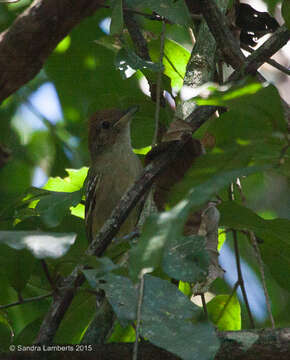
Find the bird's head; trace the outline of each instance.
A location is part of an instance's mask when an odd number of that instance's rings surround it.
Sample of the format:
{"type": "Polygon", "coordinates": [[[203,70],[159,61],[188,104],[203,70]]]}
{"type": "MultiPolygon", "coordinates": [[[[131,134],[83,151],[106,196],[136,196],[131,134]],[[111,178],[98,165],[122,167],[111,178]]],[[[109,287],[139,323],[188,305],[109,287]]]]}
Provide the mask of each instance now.
{"type": "Polygon", "coordinates": [[[104,151],[109,150],[113,145],[117,144],[121,145],[122,143],[126,143],[130,144],[130,120],[135,113],[138,109],[138,106],[128,108],[127,110],[111,109],[101,110],[94,113],[91,117],[89,121],[89,136],[88,134],[89,150],[92,158],[93,158],[104,151]]]}

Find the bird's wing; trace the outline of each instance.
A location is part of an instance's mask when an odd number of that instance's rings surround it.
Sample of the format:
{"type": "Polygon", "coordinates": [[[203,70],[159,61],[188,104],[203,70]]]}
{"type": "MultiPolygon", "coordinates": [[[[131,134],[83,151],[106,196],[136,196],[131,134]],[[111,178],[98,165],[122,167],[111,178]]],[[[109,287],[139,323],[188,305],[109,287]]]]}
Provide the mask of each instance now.
{"type": "Polygon", "coordinates": [[[96,203],[95,204],[96,198],[96,192],[97,192],[100,185],[101,177],[101,173],[95,173],[92,168],[90,168],[86,179],[86,191],[85,212],[85,217],[86,233],[88,241],[91,242],[93,241],[92,234],[92,229],[93,213],[96,203]]]}

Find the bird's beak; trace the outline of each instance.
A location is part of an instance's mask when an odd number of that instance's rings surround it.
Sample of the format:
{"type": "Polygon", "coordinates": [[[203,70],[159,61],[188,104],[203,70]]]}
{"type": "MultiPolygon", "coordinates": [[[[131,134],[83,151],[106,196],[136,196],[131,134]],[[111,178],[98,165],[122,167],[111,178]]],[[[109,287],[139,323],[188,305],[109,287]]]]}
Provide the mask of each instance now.
{"type": "Polygon", "coordinates": [[[135,113],[139,110],[139,106],[132,106],[126,110],[124,115],[114,124],[114,128],[116,126],[121,128],[125,126],[130,120],[135,113]]]}

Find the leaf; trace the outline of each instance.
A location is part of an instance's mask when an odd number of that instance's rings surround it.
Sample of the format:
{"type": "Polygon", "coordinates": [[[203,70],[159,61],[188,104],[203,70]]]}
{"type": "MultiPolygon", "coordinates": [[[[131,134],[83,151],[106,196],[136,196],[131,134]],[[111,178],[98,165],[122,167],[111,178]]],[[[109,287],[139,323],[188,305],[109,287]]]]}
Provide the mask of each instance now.
{"type": "Polygon", "coordinates": [[[129,272],[132,279],[137,280],[142,269],[151,269],[152,271],[160,266],[161,266],[164,250],[165,252],[165,245],[167,240],[166,232],[161,231],[159,223],[160,215],[156,214],[152,214],[147,218],[137,244],[130,250],[129,255],[129,272]]]}
{"type": "Polygon", "coordinates": [[[177,237],[168,244],[163,260],[163,270],[172,278],[188,282],[200,282],[205,279],[208,273],[209,260],[207,252],[205,250],[205,241],[203,237],[199,236],[190,236],[177,238],[177,237]]]}
{"type": "Polygon", "coordinates": [[[96,305],[96,297],[92,294],[90,295],[86,292],[78,291],[71,304],[63,320],[62,321],[54,339],[55,343],[60,344],[79,344],[82,338],[85,329],[87,328],[95,313],[96,305]]]}
{"type": "MultiPolygon", "coordinates": [[[[164,48],[164,55],[163,59],[164,73],[166,75],[170,78],[171,82],[171,87],[178,91],[182,87],[183,81],[185,75],[186,67],[190,57],[190,52],[183,47],[181,45],[170,39],[165,39],[164,48]]],[[[148,43],[150,55],[154,62],[158,62],[160,54],[160,40],[155,40],[148,43]]]]}
{"type": "Polygon", "coordinates": [[[259,246],[262,254],[262,258],[264,262],[268,267],[273,276],[280,285],[289,291],[290,291],[290,280],[289,276],[284,276],[289,273],[290,261],[290,220],[284,219],[265,220],[253,212],[252,210],[233,201],[231,202],[225,202],[218,206],[218,208],[221,213],[220,225],[240,230],[250,230],[254,232],[256,236],[263,240],[263,243],[259,246]]]}
{"type": "Polygon", "coordinates": [[[41,198],[36,206],[36,209],[45,225],[48,227],[55,227],[60,224],[63,219],[69,211],[70,207],[76,206],[80,203],[82,196],[81,190],[73,192],[51,192],[46,196],[41,198]]]}
{"type": "Polygon", "coordinates": [[[281,8],[282,14],[282,15],[289,30],[290,28],[290,0],[283,0],[282,5],[282,10],[281,8]]]}
{"type": "Polygon", "coordinates": [[[141,5],[146,8],[149,8],[157,13],[161,16],[163,16],[167,19],[174,23],[181,25],[189,26],[191,23],[191,18],[187,7],[185,4],[184,0],[162,0],[158,1],[150,0],[135,0],[132,5],[141,5]]]}
{"type": "Polygon", "coordinates": [[[111,336],[108,341],[108,343],[120,343],[120,342],[124,343],[129,342],[134,342],[136,337],[135,335],[135,331],[132,325],[129,325],[125,327],[122,327],[118,321],[115,324],[113,332],[111,336]]]}
{"type": "Polygon", "coordinates": [[[208,323],[201,323],[193,324],[191,321],[199,316],[201,310],[196,306],[172,284],[169,281],[163,280],[146,274],[144,288],[144,296],[142,305],[141,326],[141,334],[151,342],[179,356],[183,359],[212,359],[219,346],[219,344],[213,327],[208,323]],[[205,347],[204,337],[211,345],[205,347]]]}
{"type": "MultiPolygon", "coordinates": [[[[268,10],[271,14],[274,14],[274,11],[276,7],[278,2],[276,1],[278,0],[262,0],[267,4],[268,10]]],[[[283,0],[283,4],[285,1],[286,0],[283,0]]]]}
{"type": "Polygon", "coordinates": [[[112,6],[112,12],[110,28],[110,33],[111,35],[115,35],[120,34],[123,29],[123,1],[121,0],[112,0],[113,5],[112,6]]]}
{"type": "Polygon", "coordinates": [[[215,137],[216,145],[220,147],[238,141],[242,142],[273,137],[275,133],[286,133],[286,123],[284,119],[283,111],[279,95],[277,90],[274,86],[270,85],[252,94],[249,92],[244,94],[241,88],[232,92],[237,94],[235,96],[229,92],[229,99],[223,101],[222,103],[229,106],[229,111],[225,112],[219,118],[212,122],[207,131],[215,137]]]}
{"type": "Polygon", "coordinates": [[[97,286],[102,289],[106,291],[106,295],[110,303],[120,322],[121,326],[126,327],[136,319],[137,307],[137,289],[129,279],[125,277],[109,273],[103,277],[103,281],[97,286]],[[107,283],[102,283],[105,281],[107,283]]]}
{"type": "MultiPolygon", "coordinates": [[[[161,266],[166,248],[170,252],[170,247],[177,242],[181,244],[184,238],[182,234],[184,224],[190,211],[198,210],[202,206],[215,194],[238,177],[251,174],[265,169],[265,167],[250,167],[226,172],[218,174],[201,184],[197,185],[185,194],[183,199],[169,211],[149,216],[145,223],[141,237],[136,246],[134,246],[130,252],[129,265],[129,272],[132,279],[136,281],[142,269],[149,269],[153,270],[161,266]]],[[[200,262],[202,269],[195,268],[190,276],[195,276],[199,277],[204,270],[206,262],[204,257],[200,262]]],[[[188,273],[185,276],[189,276],[190,272],[189,268],[187,268],[188,273]]],[[[175,258],[175,261],[179,260],[175,258]]]]}
{"type": "Polygon", "coordinates": [[[33,231],[0,231],[0,244],[4,244],[8,245],[11,249],[20,250],[27,249],[32,253],[35,258],[41,259],[49,257],[50,258],[58,258],[63,256],[69,249],[72,244],[74,244],[76,238],[76,234],[72,233],[49,233],[33,231]]]}
{"type": "MultiPolygon", "coordinates": [[[[202,356],[203,359],[212,359],[218,348],[219,344],[213,328],[209,323],[194,324],[190,321],[199,317],[200,313],[200,309],[195,305],[172,284],[168,281],[147,275],[145,276],[144,295],[142,304],[141,321],[141,335],[149,340],[156,345],[174,353],[184,359],[198,359],[202,356]],[[205,345],[204,338],[211,344],[211,346],[205,345]]],[[[136,288],[130,280],[126,278],[112,274],[108,274],[103,278],[106,282],[102,281],[99,285],[105,292],[122,326],[126,326],[136,319],[138,293],[136,288]]]]}
{"type": "Polygon", "coordinates": [[[241,330],[241,308],[237,296],[234,294],[227,306],[224,312],[223,309],[229,299],[229,295],[217,295],[210,301],[206,304],[210,319],[218,328],[218,330],[223,331],[234,331],[241,330]],[[220,316],[223,311],[222,316],[220,316]]]}
{"type": "Polygon", "coordinates": [[[57,177],[50,177],[47,182],[44,186],[43,189],[44,189],[57,192],[74,192],[80,190],[82,187],[88,171],[88,167],[83,167],[79,169],[66,169],[68,176],[63,178],[57,177]]]}
{"type": "Polygon", "coordinates": [[[6,273],[9,283],[16,291],[19,295],[23,291],[26,285],[29,280],[34,269],[36,259],[33,256],[27,249],[17,250],[11,247],[4,245],[1,241],[1,236],[3,232],[0,232],[0,247],[1,251],[0,262],[3,272],[6,273]]]}
{"type": "Polygon", "coordinates": [[[135,52],[128,48],[122,48],[117,54],[115,60],[115,64],[116,68],[120,71],[123,78],[125,79],[129,77],[126,73],[130,68],[134,70],[138,70],[139,69],[141,70],[146,69],[151,71],[156,72],[162,71],[162,67],[157,63],[156,63],[149,61],[144,60],[138,56],[135,52]]]}

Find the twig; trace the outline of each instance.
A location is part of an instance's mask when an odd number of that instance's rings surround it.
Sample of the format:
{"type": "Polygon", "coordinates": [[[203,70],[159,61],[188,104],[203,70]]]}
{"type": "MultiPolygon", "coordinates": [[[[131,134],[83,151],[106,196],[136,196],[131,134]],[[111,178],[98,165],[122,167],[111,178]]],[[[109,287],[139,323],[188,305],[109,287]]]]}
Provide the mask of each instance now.
{"type": "Polygon", "coordinates": [[[266,284],[264,265],[261,255],[260,251],[255,235],[252,231],[248,231],[248,234],[247,234],[254,249],[258,264],[261,276],[263,289],[266,301],[267,309],[271,323],[273,330],[275,327],[275,323],[271,308],[270,299],[266,284]]]}
{"type": "Polygon", "coordinates": [[[248,300],[247,294],[245,288],[244,282],[241,269],[240,258],[238,243],[237,236],[237,232],[238,231],[234,230],[231,232],[233,233],[234,243],[235,255],[236,259],[236,263],[238,278],[238,282],[240,287],[248,314],[249,318],[252,328],[255,328],[254,320],[252,315],[248,300]]]}
{"type": "Polygon", "coordinates": [[[153,147],[157,142],[159,126],[159,122],[160,104],[161,88],[162,80],[162,76],[163,72],[162,67],[164,54],[165,34],[166,26],[165,28],[165,23],[163,20],[162,24],[162,28],[160,42],[160,54],[159,59],[160,69],[157,75],[156,90],[156,96],[155,117],[155,127],[152,145],[153,147]]]}
{"type": "MultiPolygon", "coordinates": [[[[242,272],[241,268],[240,257],[237,236],[237,230],[232,229],[232,231],[234,242],[234,250],[236,261],[236,265],[238,278],[237,282],[240,287],[248,314],[252,328],[255,328],[255,326],[252,314],[250,308],[247,295],[245,288],[242,272]]],[[[229,189],[229,198],[232,202],[233,201],[235,200],[234,191],[234,185],[235,184],[231,183],[229,189]]]]}
{"type": "Polygon", "coordinates": [[[205,299],[204,293],[201,293],[200,295],[202,303],[203,309],[205,315],[206,321],[208,318],[208,314],[207,307],[205,299]]]}
{"type": "MultiPolygon", "coordinates": [[[[270,58],[265,61],[265,62],[269,64],[275,68],[289,76],[290,74],[290,70],[285,67],[274,60],[270,58]]],[[[250,53],[254,53],[252,52],[256,51],[249,46],[245,44],[242,44],[241,47],[246,51],[250,53]]]]}
{"type": "Polygon", "coordinates": [[[48,268],[47,264],[44,259],[41,259],[40,262],[43,269],[46,277],[50,285],[53,290],[56,290],[56,287],[54,282],[52,278],[48,269],[48,268]]]}
{"type": "Polygon", "coordinates": [[[133,355],[132,360],[137,360],[138,356],[138,345],[140,333],[141,316],[143,299],[144,295],[144,276],[146,273],[147,272],[146,269],[142,269],[141,273],[140,274],[140,278],[139,291],[138,298],[137,311],[136,324],[136,328],[135,330],[136,336],[133,349],[133,355]]]}
{"type": "Polygon", "coordinates": [[[264,63],[270,58],[288,42],[290,36],[290,32],[285,25],[276,30],[270,38],[263,43],[260,47],[247,57],[244,64],[240,70],[236,71],[230,76],[229,81],[234,81],[238,79],[246,74],[254,74],[258,70],[260,66],[264,63]]]}
{"type": "Polygon", "coordinates": [[[45,298],[51,297],[53,294],[53,292],[50,293],[45,295],[43,295],[36,297],[31,298],[23,299],[20,301],[19,301],[5,305],[0,305],[0,310],[6,309],[12,307],[19,305],[20,305],[31,302],[39,301],[45,298]]]}
{"type": "MultiPolygon", "coordinates": [[[[151,13],[145,13],[140,11],[125,7],[123,7],[123,11],[127,13],[129,13],[142,16],[150,20],[157,21],[163,21],[163,18],[157,14],[151,13]]],[[[100,5],[100,7],[110,9],[112,9],[112,7],[108,5],[100,5]]]]}

